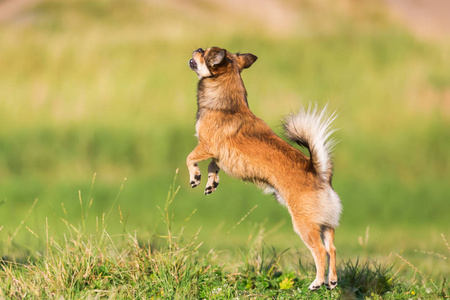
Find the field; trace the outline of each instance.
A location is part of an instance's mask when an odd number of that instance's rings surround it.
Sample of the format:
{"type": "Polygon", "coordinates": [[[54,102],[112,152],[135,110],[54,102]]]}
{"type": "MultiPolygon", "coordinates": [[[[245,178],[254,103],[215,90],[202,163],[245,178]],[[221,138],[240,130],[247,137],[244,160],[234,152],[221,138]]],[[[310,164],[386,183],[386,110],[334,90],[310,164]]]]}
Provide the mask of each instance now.
{"type": "MultiPolygon", "coordinates": [[[[374,3],[298,1],[230,2],[169,0],[165,2],[132,0],[121,1],[39,0],[0,23],[0,142],[0,250],[2,255],[0,277],[0,298],[49,297],[79,298],[112,297],[221,299],[238,298],[420,298],[448,298],[450,220],[450,41],[419,38],[392,19],[383,7],[374,3]],[[333,186],[342,199],[344,211],[336,237],[342,286],[332,292],[307,293],[306,288],[314,275],[309,252],[292,230],[287,210],[254,187],[223,175],[217,192],[205,197],[201,187],[190,189],[185,158],[195,146],[196,77],[187,64],[193,50],[216,45],[235,52],[252,52],[260,59],[243,74],[251,109],[281,135],[281,118],[311,101],[337,110],[335,139],[341,140],[334,151],[335,172],[333,186]]],[[[207,162],[199,165],[205,173],[207,162]]]]}

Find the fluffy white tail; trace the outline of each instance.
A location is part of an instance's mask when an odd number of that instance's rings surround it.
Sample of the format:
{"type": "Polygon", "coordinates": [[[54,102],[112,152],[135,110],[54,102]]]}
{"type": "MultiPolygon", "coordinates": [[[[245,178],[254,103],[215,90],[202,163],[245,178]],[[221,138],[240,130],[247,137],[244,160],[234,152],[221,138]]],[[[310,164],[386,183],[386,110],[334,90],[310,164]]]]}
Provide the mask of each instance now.
{"type": "Polygon", "coordinates": [[[327,113],[327,105],[321,110],[318,109],[317,104],[313,106],[310,104],[306,110],[303,106],[297,114],[291,114],[287,116],[283,125],[287,136],[291,141],[295,142],[301,146],[307,148],[310,153],[310,161],[315,171],[322,179],[331,183],[331,180],[333,172],[333,166],[331,157],[331,153],[337,141],[330,139],[330,135],[335,131],[330,128],[331,124],[335,119],[337,115],[334,112],[330,114],[327,113]]]}

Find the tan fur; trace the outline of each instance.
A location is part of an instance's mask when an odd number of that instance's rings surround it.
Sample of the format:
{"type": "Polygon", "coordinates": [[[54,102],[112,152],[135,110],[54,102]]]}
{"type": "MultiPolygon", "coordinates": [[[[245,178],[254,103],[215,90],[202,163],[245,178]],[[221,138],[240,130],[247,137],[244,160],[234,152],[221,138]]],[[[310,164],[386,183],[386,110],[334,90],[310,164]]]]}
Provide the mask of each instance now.
{"type": "MultiPolygon", "coordinates": [[[[334,229],[337,225],[340,211],[339,199],[331,187],[331,175],[329,182],[321,177],[307,156],[284,141],[273,132],[266,123],[254,115],[250,110],[247,103],[247,94],[240,75],[242,70],[251,66],[257,58],[251,54],[233,54],[223,49],[214,47],[206,50],[199,49],[194,52],[190,65],[200,79],[198,86],[198,109],[196,126],[198,145],[187,157],[187,165],[189,169],[192,187],[196,187],[200,182],[200,172],[197,162],[212,159],[208,169],[208,180],[205,194],[211,193],[217,188],[219,168],[234,177],[254,183],[267,192],[274,194],[279,202],[286,206],[291,216],[294,228],[311,251],[316,262],[317,276],[309,288],[313,290],[319,288],[325,281],[324,277],[328,253],[329,259],[329,271],[327,284],[328,288],[334,288],[337,283],[335,249],[333,244],[334,236],[334,229]]],[[[332,170],[326,170],[331,174],[332,170]]]]}

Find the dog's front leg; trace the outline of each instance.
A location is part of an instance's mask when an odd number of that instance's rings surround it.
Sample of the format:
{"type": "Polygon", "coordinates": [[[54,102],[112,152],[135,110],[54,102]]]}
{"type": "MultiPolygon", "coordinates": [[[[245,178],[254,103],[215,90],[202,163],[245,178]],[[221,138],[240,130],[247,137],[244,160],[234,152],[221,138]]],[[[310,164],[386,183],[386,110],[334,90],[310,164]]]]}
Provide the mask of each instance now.
{"type": "Polygon", "coordinates": [[[205,190],[205,195],[206,195],[210,194],[215,191],[219,183],[219,178],[218,173],[220,169],[217,165],[215,159],[213,159],[210,163],[208,167],[208,181],[205,190]]]}
{"type": "Polygon", "coordinates": [[[186,161],[190,176],[190,184],[192,188],[196,187],[200,184],[201,176],[200,170],[198,166],[198,162],[201,161],[211,158],[212,156],[205,148],[202,144],[198,144],[194,150],[189,154],[186,161]]]}

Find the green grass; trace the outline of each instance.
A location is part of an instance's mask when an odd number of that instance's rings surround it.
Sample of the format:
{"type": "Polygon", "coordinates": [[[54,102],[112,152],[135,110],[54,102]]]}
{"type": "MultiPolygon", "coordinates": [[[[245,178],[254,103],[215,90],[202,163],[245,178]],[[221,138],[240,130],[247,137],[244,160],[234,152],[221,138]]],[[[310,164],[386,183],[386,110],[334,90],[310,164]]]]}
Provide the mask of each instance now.
{"type": "MultiPolygon", "coordinates": [[[[80,281],[79,285],[54,283],[53,295],[83,295],[97,290],[129,293],[116,277],[123,273],[133,277],[132,262],[150,269],[149,242],[157,244],[155,250],[161,260],[176,254],[168,250],[167,240],[154,237],[167,234],[158,208],[165,206],[166,188],[172,183],[174,170],[180,168],[178,200],[172,206],[175,224],[183,224],[183,237],[197,237],[194,243],[175,241],[184,256],[188,253],[187,279],[203,267],[210,265],[203,280],[218,272],[216,284],[202,289],[212,298],[214,288],[241,297],[266,293],[258,282],[268,280],[268,292],[275,298],[277,283],[295,284],[289,295],[296,298],[295,289],[304,290],[312,276],[309,253],[293,231],[287,211],[254,187],[222,175],[219,190],[207,198],[200,188],[191,190],[184,159],[195,146],[196,77],[186,64],[194,49],[216,45],[235,51],[255,53],[260,59],[242,74],[248,91],[250,108],[281,135],[281,117],[310,101],[327,104],[338,111],[335,137],[341,141],[336,147],[333,185],[343,201],[344,213],[335,239],[343,273],[360,257],[357,269],[377,278],[378,273],[392,277],[404,263],[398,254],[423,273],[433,295],[437,297],[441,281],[450,275],[449,261],[422,252],[449,253],[441,236],[450,237],[448,202],[450,190],[450,127],[448,101],[450,86],[449,41],[422,41],[388,18],[383,9],[367,4],[353,4],[346,8],[331,4],[287,0],[280,2],[297,17],[285,17],[286,27],[275,27],[269,19],[258,17],[258,12],[241,12],[204,1],[156,3],[140,1],[68,1],[43,0],[6,23],[0,24],[1,63],[5,72],[0,72],[0,191],[0,249],[5,261],[2,276],[11,275],[9,283],[34,281],[47,265],[72,267],[84,260],[80,243],[96,249],[91,258],[96,261],[104,257],[111,271],[107,277],[97,269],[91,279],[80,278],[64,268],[59,272],[80,281]],[[268,247],[259,246],[257,253],[264,251],[269,262],[287,249],[285,265],[277,266],[278,272],[256,271],[248,266],[248,256],[258,236],[268,247]],[[112,208],[112,212],[106,222],[114,240],[110,242],[102,228],[102,215],[112,208]],[[89,217],[80,213],[80,194],[89,217]],[[228,269],[221,261],[233,262],[235,269],[228,269]],[[48,244],[47,231],[58,246],[48,244]],[[36,199],[32,214],[24,219],[36,199]],[[114,245],[118,253],[109,256],[114,245]],[[225,280],[226,290],[217,282],[225,280]],[[299,266],[299,256],[306,267],[299,266]]],[[[427,293],[419,274],[413,282],[415,270],[405,264],[396,276],[404,276],[382,296],[389,295],[389,291],[427,293]]],[[[160,287],[148,287],[148,277],[143,276],[135,286],[149,297],[171,292],[160,287]]],[[[355,292],[356,283],[350,283],[332,295],[340,296],[355,292]]],[[[43,289],[37,285],[25,289],[30,295],[43,289]]],[[[367,289],[355,294],[371,297],[367,289]]],[[[85,264],[84,270],[93,270],[94,266],[85,264]]]]}
{"type": "MultiPolygon", "coordinates": [[[[76,298],[132,298],[155,299],[258,299],[268,298],[285,299],[367,299],[430,299],[449,297],[449,284],[444,280],[435,281],[424,274],[402,256],[397,256],[416,272],[411,280],[399,274],[403,266],[383,265],[370,259],[341,261],[338,267],[339,285],[333,292],[323,288],[313,293],[306,288],[314,277],[314,270],[311,264],[302,264],[302,255],[288,249],[280,252],[264,244],[262,232],[250,239],[246,249],[223,252],[214,249],[206,249],[196,234],[188,237],[184,232],[184,226],[173,223],[173,204],[179,188],[171,186],[164,207],[160,207],[160,216],[165,228],[162,233],[147,240],[143,239],[140,232],[129,232],[119,207],[121,233],[111,234],[109,230],[109,217],[117,208],[114,203],[109,211],[97,216],[90,213],[92,203],[86,204],[80,196],[80,224],[71,224],[65,219],[59,220],[64,224],[63,237],[54,234],[56,224],[44,223],[45,235],[40,236],[26,226],[30,234],[41,242],[41,247],[30,251],[27,259],[16,259],[5,256],[0,261],[0,297],[5,298],[25,299],[57,298],[61,297],[76,298]],[[87,226],[89,219],[95,219],[97,224],[95,232],[89,233],[87,226]]],[[[9,251],[14,247],[13,234],[8,240],[9,251]]],[[[23,224],[32,212],[33,206],[19,227],[23,224]]]]}

